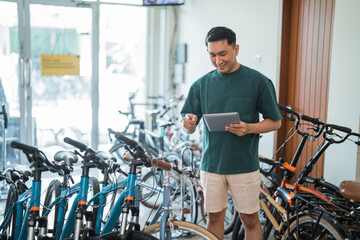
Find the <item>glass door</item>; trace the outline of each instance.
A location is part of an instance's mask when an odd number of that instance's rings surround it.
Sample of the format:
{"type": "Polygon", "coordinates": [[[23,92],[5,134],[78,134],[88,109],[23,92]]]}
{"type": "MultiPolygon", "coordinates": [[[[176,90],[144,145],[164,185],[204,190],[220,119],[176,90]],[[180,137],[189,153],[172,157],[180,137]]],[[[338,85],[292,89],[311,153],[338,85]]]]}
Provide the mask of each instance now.
{"type": "Polygon", "coordinates": [[[0,110],[2,113],[2,107],[4,104],[8,118],[6,131],[4,131],[4,114],[0,114],[0,154],[1,158],[0,167],[2,171],[6,168],[12,165],[19,163],[19,154],[15,154],[15,151],[10,146],[10,142],[13,140],[19,140],[20,136],[20,119],[19,82],[19,40],[18,35],[19,31],[18,18],[18,10],[16,2],[6,1],[0,1],[0,110]]]}
{"type": "Polygon", "coordinates": [[[25,81],[28,87],[26,95],[27,115],[27,142],[32,142],[50,155],[58,150],[70,146],[63,143],[64,136],[70,137],[91,146],[92,118],[92,50],[93,20],[93,12],[89,5],[79,5],[70,2],[66,5],[44,5],[49,1],[40,2],[31,3],[26,6],[29,10],[28,42],[30,43],[29,61],[26,61],[27,67],[31,72],[25,81]]]}

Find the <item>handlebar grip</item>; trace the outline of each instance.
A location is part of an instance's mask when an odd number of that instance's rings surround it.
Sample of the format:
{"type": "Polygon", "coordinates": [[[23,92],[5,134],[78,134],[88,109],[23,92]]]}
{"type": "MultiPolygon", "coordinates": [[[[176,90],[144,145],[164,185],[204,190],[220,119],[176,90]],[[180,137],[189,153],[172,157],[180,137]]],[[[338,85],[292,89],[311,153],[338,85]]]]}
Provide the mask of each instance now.
{"type": "Polygon", "coordinates": [[[1,113],[3,114],[4,122],[4,127],[6,130],[8,123],[8,117],[5,105],[2,105],[2,112],[1,113]]]}
{"type": "Polygon", "coordinates": [[[284,162],[283,167],[285,169],[290,170],[290,171],[295,173],[296,172],[296,168],[292,166],[286,162],[284,162]]]}
{"type": "Polygon", "coordinates": [[[64,140],[64,142],[69,144],[77,148],[82,152],[86,150],[88,147],[84,144],[74,140],[68,137],[65,137],[64,140]]]}
{"type": "Polygon", "coordinates": [[[297,113],[288,107],[281,104],[278,104],[280,110],[284,111],[288,113],[298,115],[297,113]]]}
{"type": "Polygon", "coordinates": [[[351,129],[346,127],[333,124],[330,124],[326,125],[334,129],[350,134],[352,131],[351,129]]]}
{"type": "Polygon", "coordinates": [[[265,158],[266,157],[259,156],[260,163],[261,162],[262,162],[272,166],[276,165],[276,164],[273,160],[265,158]]]}
{"type": "Polygon", "coordinates": [[[126,137],[121,133],[120,132],[116,132],[115,134],[115,138],[126,143],[128,145],[133,148],[134,147],[136,147],[138,145],[137,142],[136,142],[133,140],[126,137]]]}
{"type": "Polygon", "coordinates": [[[320,119],[321,118],[313,118],[303,114],[299,117],[303,120],[308,121],[314,124],[323,124],[320,119]]]}
{"type": "Polygon", "coordinates": [[[167,171],[170,171],[172,169],[172,165],[161,160],[157,159],[152,159],[151,161],[151,165],[163,169],[167,171]]]}
{"type": "Polygon", "coordinates": [[[23,150],[24,152],[31,153],[37,153],[40,151],[37,148],[26,144],[21,143],[16,141],[12,141],[11,143],[11,147],[17,149],[23,150]]]}

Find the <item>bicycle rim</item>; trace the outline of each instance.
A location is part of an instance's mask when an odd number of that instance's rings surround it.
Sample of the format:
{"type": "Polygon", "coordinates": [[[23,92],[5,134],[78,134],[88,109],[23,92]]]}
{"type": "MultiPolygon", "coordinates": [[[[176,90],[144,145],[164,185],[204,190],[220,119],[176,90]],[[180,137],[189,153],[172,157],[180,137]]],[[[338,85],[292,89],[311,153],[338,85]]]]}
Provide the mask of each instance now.
{"type": "Polygon", "coordinates": [[[290,228],[286,230],[284,234],[282,239],[285,240],[299,239],[306,240],[314,239],[341,240],[345,238],[340,229],[332,222],[325,217],[318,218],[318,216],[306,215],[302,215],[298,219],[294,219],[290,225],[290,228]]]}
{"type": "MultiPolygon", "coordinates": [[[[172,226],[172,230],[170,230],[170,224],[171,223],[167,222],[167,230],[172,232],[171,233],[171,239],[199,239],[214,240],[218,240],[218,239],[214,234],[202,227],[188,222],[177,221],[173,221],[171,222],[172,226]]],[[[153,225],[146,227],[143,231],[152,235],[158,238],[160,238],[160,223],[158,223],[153,225]]]]}
{"type": "Polygon", "coordinates": [[[118,231],[108,233],[101,236],[100,237],[101,239],[106,240],[114,240],[118,239],[125,240],[157,240],[157,238],[148,233],[143,232],[134,230],[131,230],[126,233],[125,237],[120,237],[118,231]]]}

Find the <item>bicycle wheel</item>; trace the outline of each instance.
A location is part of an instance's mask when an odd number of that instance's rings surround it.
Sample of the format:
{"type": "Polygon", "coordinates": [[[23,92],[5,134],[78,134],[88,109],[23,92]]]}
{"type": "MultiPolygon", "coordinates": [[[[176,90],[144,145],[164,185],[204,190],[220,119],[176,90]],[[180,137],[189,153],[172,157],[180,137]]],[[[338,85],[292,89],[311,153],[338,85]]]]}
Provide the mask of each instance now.
{"type": "Polygon", "coordinates": [[[197,223],[198,211],[197,193],[195,188],[193,184],[190,179],[185,178],[181,180],[176,176],[175,172],[170,179],[173,190],[172,192],[171,205],[172,213],[177,216],[179,220],[189,222],[196,224],[197,223]]]}
{"type": "Polygon", "coordinates": [[[47,223],[48,229],[48,233],[51,233],[52,236],[55,236],[56,232],[57,218],[58,220],[59,205],[55,206],[54,205],[54,209],[49,209],[50,204],[58,198],[61,194],[61,182],[58,180],[52,180],[48,186],[44,201],[43,206],[42,216],[44,216],[47,211],[48,210],[52,210],[51,211],[47,217],[48,225],[47,223]]]}
{"type": "Polygon", "coordinates": [[[127,144],[123,143],[120,143],[119,142],[115,143],[110,149],[109,152],[113,154],[119,161],[120,159],[120,164],[127,163],[124,159],[123,156],[124,152],[126,151],[125,146],[127,144]]]}
{"type": "Polygon", "coordinates": [[[283,240],[302,239],[302,240],[315,239],[323,239],[334,240],[332,239],[341,240],[346,238],[342,231],[335,223],[330,220],[325,216],[323,216],[320,218],[316,215],[303,215],[299,217],[294,219],[293,219],[290,225],[289,229],[286,229],[282,237],[283,240]]]}
{"type": "MultiPolygon", "coordinates": [[[[16,224],[16,215],[17,213],[16,208],[13,208],[12,212],[11,212],[8,220],[1,231],[2,231],[1,235],[1,239],[13,240],[14,239],[14,235],[16,224]]],[[[14,205],[18,199],[18,193],[15,186],[14,185],[10,185],[9,189],[5,206],[5,213],[9,212],[10,207],[14,205]]]]}
{"type": "Polygon", "coordinates": [[[245,231],[243,226],[239,215],[238,215],[234,224],[232,235],[232,240],[241,240],[245,238],[245,231]]]}
{"type": "MultiPolygon", "coordinates": [[[[171,193],[171,205],[172,211],[180,220],[195,223],[197,222],[198,210],[197,194],[194,186],[190,180],[185,178],[186,179],[181,180],[181,176],[171,171],[170,176],[170,183],[172,188],[171,193]],[[183,195],[180,193],[183,192],[183,195]]],[[[163,175],[162,171],[155,172],[151,171],[146,174],[142,180],[143,184],[141,190],[141,201],[144,206],[151,208],[157,209],[162,201],[162,196],[158,194],[160,194],[160,190],[162,189],[163,175]]]]}
{"type": "MultiPolygon", "coordinates": [[[[178,221],[172,221],[171,224],[171,228],[170,229],[170,224],[168,221],[167,224],[167,231],[171,231],[171,239],[177,239],[175,238],[184,239],[201,239],[214,240],[218,240],[218,239],[214,234],[202,227],[188,222],[178,221]]],[[[156,223],[145,228],[143,231],[152,235],[158,238],[160,238],[160,223],[156,223]]]]}
{"type": "Polygon", "coordinates": [[[224,233],[225,235],[230,233],[233,231],[234,225],[235,222],[238,214],[236,208],[235,209],[235,204],[232,198],[230,192],[228,195],[228,200],[227,204],[226,213],[224,221],[224,233]]]}
{"type": "Polygon", "coordinates": [[[155,190],[158,189],[159,191],[162,187],[162,173],[161,171],[153,172],[155,171],[151,171],[147,173],[146,173],[142,179],[143,180],[141,180],[143,184],[141,188],[140,198],[143,205],[149,208],[152,208],[157,209],[159,206],[161,202],[161,196],[159,196],[160,192],[155,190]]]}
{"type": "Polygon", "coordinates": [[[119,237],[119,233],[118,231],[110,232],[99,237],[104,240],[114,240],[118,239],[125,240],[155,240],[159,239],[155,237],[148,233],[142,232],[141,231],[131,230],[126,233],[125,236],[121,237],[119,237]]]}

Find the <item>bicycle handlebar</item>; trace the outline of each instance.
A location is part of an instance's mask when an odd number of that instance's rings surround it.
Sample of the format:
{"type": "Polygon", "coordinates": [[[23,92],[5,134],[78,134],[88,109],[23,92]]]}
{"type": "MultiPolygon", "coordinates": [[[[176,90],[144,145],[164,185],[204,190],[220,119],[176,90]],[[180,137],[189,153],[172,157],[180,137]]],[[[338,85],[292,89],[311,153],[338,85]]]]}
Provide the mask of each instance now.
{"type": "Polygon", "coordinates": [[[294,114],[295,115],[299,118],[300,118],[299,114],[290,108],[290,107],[282,105],[283,104],[278,104],[280,110],[281,110],[290,114],[294,114]]]}
{"type": "Polygon", "coordinates": [[[163,161],[159,159],[152,159],[151,161],[151,165],[155,167],[157,167],[167,171],[170,171],[172,169],[172,165],[163,161]]]}
{"type": "Polygon", "coordinates": [[[334,129],[343,132],[347,134],[348,135],[338,141],[332,140],[332,142],[337,143],[339,143],[345,141],[351,134],[354,135],[351,129],[347,127],[333,124],[329,124],[322,122],[319,118],[315,118],[308,116],[304,114],[299,115],[297,112],[288,107],[281,104],[278,104],[280,110],[296,116],[296,119],[292,119],[296,121],[296,122],[295,126],[296,130],[300,135],[304,136],[306,133],[300,131],[299,126],[299,121],[300,119],[314,124],[318,127],[313,131],[319,132],[314,136],[311,136],[317,138],[322,134],[320,133],[324,132],[324,139],[325,137],[328,141],[330,139],[326,138],[326,134],[331,134],[332,130],[334,129]],[[321,127],[319,130],[319,125],[321,125],[321,127]]]}
{"type": "Polygon", "coordinates": [[[260,163],[261,162],[262,162],[271,166],[271,168],[270,169],[266,171],[262,169],[261,171],[265,173],[266,174],[268,174],[274,170],[276,166],[280,166],[282,168],[286,170],[288,170],[294,173],[295,173],[296,170],[297,169],[286,162],[280,161],[274,161],[270,159],[269,159],[259,156],[260,163]]]}
{"type": "Polygon", "coordinates": [[[13,148],[21,150],[25,153],[36,154],[34,153],[39,153],[40,151],[35,147],[22,143],[16,141],[12,141],[10,145],[13,148]]]}
{"type": "Polygon", "coordinates": [[[48,169],[49,171],[54,172],[59,172],[60,170],[55,164],[49,161],[44,153],[35,147],[22,143],[16,141],[12,141],[11,143],[11,147],[17,149],[21,150],[24,152],[28,159],[30,163],[34,160],[37,165],[38,163],[38,167],[44,167],[48,169]],[[32,153],[32,157],[28,155],[32,153]]]}
{"type": "Polygon", "coordinates": [[[64,140],[64,142],[69,144],[77,148],[82,152],[86,151],[89,148],[84,144],[79,142],[72,139],[68,137],[65,137],[64,140]]]}
{"type": "Polygon", "coordinates": [[[116,132],[115,134],[115,138],[119,140],[124,142],[132,148],[136,147],[138,146],[137,142],[136,142],[133,140],[126,137],[121,133],[120,132],[116,132]]]}

